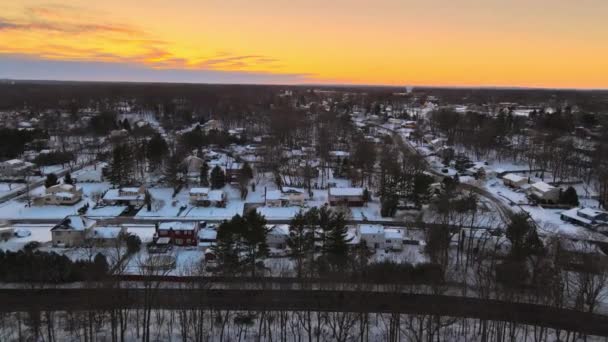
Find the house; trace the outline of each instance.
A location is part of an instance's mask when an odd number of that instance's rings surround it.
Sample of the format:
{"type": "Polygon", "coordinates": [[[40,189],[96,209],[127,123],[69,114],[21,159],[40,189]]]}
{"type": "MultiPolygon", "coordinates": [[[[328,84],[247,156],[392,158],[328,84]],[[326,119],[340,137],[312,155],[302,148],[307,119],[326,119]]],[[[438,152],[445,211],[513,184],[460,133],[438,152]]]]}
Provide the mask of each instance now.
{"type": "Polygon", "coordinates": [[[238,183],[240,171],[243,165],[242,163],[234,162],[227,164],[225,170],[226,181],[227,183],[231,183],[233,184],[238,183]]]}
{"type": "Polygon", "coordinates": [[[328,189],[328,201],[331,206],[335,206],[342,205],[352,207],[359,207],[364,206],[365,202],[364,195],[364,189],[351,187],[347,188],[337,188],[333,187],[328,189]]]}
{"type": "Polygon", "coordinates": [[[302,206],[305,204],[306,196],[305,191],[294,188],[286,187],[281,190],[276,190],[266,191],[265,200],[265,206],[270,207],[300,206],[302,206]]]}
{"type": "Polygon", "coordinates": [[[34,204],[39,205],[73,205],[79,202],[82,198],[83,192],[82,188],[71,184],[58,184],[45,189],[45,194],[34,199],[34,204]]]}
{"type": "Polygon", "coordinates": [[[156,233],[156,237],[161,238],[166,237],[170,238],[171,242],[175,245],[182,246],[196,246],[198,243],[198,224],[194,222],[177,222],[163,222],[157,225],[156,233]]]}
{"type": "Polygon", "coordinates": [[[386,228],[384,232],[385,243],[384,244],[385,248],[397,251],[401,251],[403,249],[403,245],[404,237],[402,231],[398,229],[390,228],[386,228]]]}
{"type": "Polygon", "coordinates": [[[117,189],[109,189],[104,195],[102,199],[104,203],[111,205],[128,205],[132,206],[139,207],[144,205],[145,198],[147,190],[143,185],[139,187],[124,187],[117,189]]]}
{"type": "Polygon", "coordinates": [[[221,130],[222,127],[220,122],[217,120],[216,120],[213,119],[206,122],[201,126],[202,130],[206,133],[208,133],[213,130],[221,130]]]}
{"type": "Polygon", "coordinates": [[[528,179],[519,175],[511,173],[507,173],[502,177],[504,185],[510,187],[515,188],[519,188],[528,182],[528,179]]]}
{"type": "Polygon", "coordinates": [[[96,221],[87,218],[83,216],[76,215],[72,215],[66,217],[58,224],[51,229],[52,241],[53,246],[69,247],[82,246],[90,235],[92,230],[96,225],[96,221]]]}
{"type": "Polygon", "coordinates": [[[608,225],[608,213],[590,208],[572,208],[574,209],[567,210],[561,213],[560,217],[563,221],[582,226],[590,229],[594,229],[598,226],[604,224],[608,225]]]}
{"type": "Polygon", "coordinates": [[[211,190],[208,188],[192,188],[189,192],[190,203],[197,206],[202,206],[206,207],[211,206],[222,207],[225,205],[227,197],[225,192],[222,190],[211,190]]]}
{"type": "Polygon", "coordinates": [[[215,245],[217,238],[217,231],[214,229],[208,228],[204,228],[199,230],[197,235],[198,239],[198,245],[199,247],[204,249],[204,250],[215,245]]]}
{"type": "Polygon", "coordinates": [[[528,190],[528,195],[532,198],[541,201],[552,203],[557,203],[559,200],[560,188],[555,187],[544,182],[541,181],[531,184],[528,190]]]}
{"type": "Polygon", "coordinates": [[[188,156],[182,161],[182,165],[186,170],[186,175],[188,179],[193,180],[200,180],[201,170],[206,161],[196,156],[188,156]]]}
{"type": "Polygon", "coordinates": [[[385,246],[386,240],[384,227],[382,225],[368,224],[363,224],[358,226],[358,234],[361,241],[365,242],[366,246],[371,249],[383,249],[385,246]]]}
{"type": "Polygon", "coordinates": [[[34,167],[34,163],[24,161],[19,159],[12,159],[0,163],[0,173],[2,176],[11,177],[19,176],[22,177],[34,167]]]}
{"type": "Polygon", "coordinates": [[[89,239],[92,244],[96,246],[115,246],[120,236],[126,235],[127,231],[126,227],[122,226],[108,226],[104,227],[94,227],[89,235],[89,239]]]}
{"type": "Polygon", "coordinates": [[[273,225],[266,225],[268,231],[266,239],[266,242],[269,248],[283,249],[286,247],[289,236],[289,224],[277,224],[273,225]]]}

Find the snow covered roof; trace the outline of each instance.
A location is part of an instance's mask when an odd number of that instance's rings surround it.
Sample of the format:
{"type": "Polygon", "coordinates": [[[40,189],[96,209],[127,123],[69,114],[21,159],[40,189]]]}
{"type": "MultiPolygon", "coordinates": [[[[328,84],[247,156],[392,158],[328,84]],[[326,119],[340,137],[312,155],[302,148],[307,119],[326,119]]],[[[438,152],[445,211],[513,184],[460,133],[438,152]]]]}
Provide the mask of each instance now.
{"type": "Polygon", "coordinates": [[[82,216],[76,215],[70,215],[63,219],[59,224],[52,228],[52,230],[73,230],[82,231],[90,228],[95,225],[96,221],[87,218],[82,216]]]}
{"type": "Polygon", "coordinates": [[[136,200],[144,197],[143,196],[143,195],[138,193],[137,195],[130,195],[120,194],[120,190],[118,189],[109,189],[103,197],[104,200],[110,200],[108,201],[119,200],[136,200]]]}
{"type": "Polygon", "coordinates": [[[217,238],[217,231],[213,229],[206,228],[201,230],[198,233],[198,238],[202,240],[216,240],[217,238]]]}
{"type": "Polygon", "coordinates": [[[551,191],[556,188],[555,187],[544,182],[540,181],[532,184],[531,187],[536,190],[544,193],[547,192],[551,191]]]}
{"type": "Polygon", "coordinates": [[[385,234],[385,237],[386,239],[395,240],[403,239],[403,235],[401,231],[397,229],[386,229],[384,230],[385,234]]]}
{"type": "Polygon", "coordinates": [[[74,196],[74,194],[69,192],[56,192],[55,195],[56,197],[69,198],[73,198],[74,196]]]}
{"type": "Polygon", "coordinates": [[[571,219],[585,224],[590,225],[594,222],[586,218],[582,217],[578,215],[578,208],[574,208],[572,209],[561,212],[563,213],[560,214],[571,219]]]}
{"type": "Polygon", "coordinates": [[[267,229],[269,229],[268,234],[273,235],[289,235],[289,225],[287,224],[276,224],[274,225],[266,225],[267,229]]]}
{"type": "Polygon", "coordinates": [[[512,173],[508,173],[503,176],[503,179],[511,182],[516,183],[520,182],[526,179],[526,178],[512,173]]]}
{"type": "Polygon", "coordinates": [[[5,164],[10,165],[17,165],[23,163],[23,161],[19,159],[10,159],[12,160],[8,160],[4,162],[5,164]]]}
{"type": "Polygon", "coordinates": [[[362,234],[383,234],[385,230],[383,226],[382,225],[366,224],[361,224],[363,225],[359,225],[359,232],[362,234]]]}
{"type": "Polygon", "coordinates": [[[350,156],[350,153],[345,151],[330,151],[329,155],[336,157],[346,157],[350,156]]]}
{"type": "Polygon", "coordinates": [[[136,193],[138,193],[140,190],[140,188],[134,187],[125,187],[120,189],[121,192],[136,193]]]}
{"type": "Polygon", "coordinates": [[[266,200],[278,200],[282,198],[282,194],[280,190],[271,190],[266,192],[266,200]]]}
{"type": "Polygon", "coordinates": [[[329,188],[329,195],[338,196],[362,196],[364,191],[363,188],[357,188],[350,187],[346,188],[329,188]]]}
{"type": "Polygon", "coordinates": [[[210,190],[210,188],[193,188],[191,189],[190,190],[190,194],[193,195],[199,195],[204,194],[202,195],[209,194],[210,190]]]}
{"type": "Polygon", "coordinates": [[[158,229],[161,230],[195,230],[196,224],[197,223],[191,222],[179,222],[176,221],[172,222],[164,222],[159,224],[158,229]]]}
{"type": "Polygon", "coordinates": [[[604,212],[590,208],[583,208],[578,210],[578,213],[585,215],[589,217],[594,217],[594,218],[600,215],[604,214],[604,212]]]}
{"type": "Polygon", "coordinates": [[[123,229],[120,227],[95,227],[93,230],[93,236],[94,238],[105,239],[114,239],[118,237],[122,231],[123,229]]]}

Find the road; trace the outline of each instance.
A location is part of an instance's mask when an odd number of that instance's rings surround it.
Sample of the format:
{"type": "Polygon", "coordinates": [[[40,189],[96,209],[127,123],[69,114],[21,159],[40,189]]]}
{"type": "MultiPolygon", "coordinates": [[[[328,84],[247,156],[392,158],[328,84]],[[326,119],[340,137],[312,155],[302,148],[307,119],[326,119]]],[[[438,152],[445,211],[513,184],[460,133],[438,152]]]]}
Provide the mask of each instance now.
{"type": "Polygon", "coordinates": [[[39,310],[52,311],[96,310],[126,308],[142,308],[147,307],[169,310],[198,309],[273,311],[277,310],[335,312],[397,313],[419,315],[433,315],[451,317],[461,317],[494,321],[507,321],[600,336],[608,336],[608,316],[599,315],[539,305],[507,302],[502,301],[440,295],[360,291],[304,290],[253,290],[231,289],[206,289],[194,288],[149,290],[139,289],[82,288],[78,289],[0,289],[0,311],[7,312],[25,311],[34,312],[39,310]]]}
{"type": "MultiPolygon", "coordinates": [[[[484,198],[495,205],[504,222],[509,222],[513,212],[511,208],[500,199],[485,189],[468,184],[462,184],[458,185],[460,189],[473,192],[479,196],[484,198]]],[[[435,178],[436,181],[442,181],[446,176],[440,172],[434,169],[425,156],[420,153],[409,141],[405,141],[399,133],[393,130],[377,125],[376,126],[377,128],[386,130],[391,133],[394,140],[398,146],[400,146],[404,153],[415,154],[419,156],[426,166],[427,171],[431,173],[435,178]]]]}

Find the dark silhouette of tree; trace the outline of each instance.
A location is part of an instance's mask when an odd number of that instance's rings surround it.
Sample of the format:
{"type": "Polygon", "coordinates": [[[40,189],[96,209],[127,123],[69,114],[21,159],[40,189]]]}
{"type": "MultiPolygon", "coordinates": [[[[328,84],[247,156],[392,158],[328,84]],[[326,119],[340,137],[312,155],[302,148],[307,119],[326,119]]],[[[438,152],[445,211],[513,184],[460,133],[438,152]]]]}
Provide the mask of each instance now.
{"type": "Polygon", "coordinates": [[[570,186],[564,192],[560,194],[560,203],[565,204],[572,206],[578,206],[579,204],[578,194],[574,188],[570,186]]]}
{"type": "Polygon", "coordinates": [[[224,187],[226,182],[226,177],[224,171],[217,165],[212,169],[211,173],[210,178],[211,187],[214,189],[219,189],[224,187]]]}
{"type": "Polygon", "coordinates": [[[68,184],[72,185],[74,184],[74,180],[72,178],[70,173],[68,171],[64,177],[64,184],[68,184]]]}
{"type": "Polygon", "coordinates": [[[200,185],[204,187],[208,187],[209,185],[209,165],[205,162],[204,162],[201,168],[200,173],[200,185]]]}
{"type": "Polygon", "coordinates": [[[150,171],[155,171],[161,169],[164,160],[169,151],[168,147],[166,142],[160,134],[154,134],[148,142],[146,146],[146,151],[147,157],[149,164],[150,171]]]}
{"type": "Polygon", "coordinates": [[[301,211],[293,217],[290,223],[289,230],[289,236],[287,241],[287,245],[290,249],[291,257],[295,260],[297,276],[302,277],[303,273],[304,261],[314,247],[314,226],[311,227],[308,223],[307,216],[301,211]]]}
{"type": "Polygon", "coordinates": [[[45,187],[48,188],[55,185],[59,184],[57,176],[53,173],[49,173],[51,174],[48,174],[45,180],[45,187]]]}

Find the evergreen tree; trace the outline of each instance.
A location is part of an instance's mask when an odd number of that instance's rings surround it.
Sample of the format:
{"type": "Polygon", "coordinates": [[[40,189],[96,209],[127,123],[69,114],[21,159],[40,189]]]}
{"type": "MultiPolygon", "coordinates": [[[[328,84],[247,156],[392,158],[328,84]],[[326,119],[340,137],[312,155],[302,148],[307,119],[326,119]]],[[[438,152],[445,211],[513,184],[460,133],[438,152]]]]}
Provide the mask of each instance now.
{"type": "Polygon", "coordinates": [[[255,272],[257,265],[257,259],[268,256],[268,247],[266,243],[267,235],[268,231],[266,227],[266,219],[255,210],[251,210],[246,214],[245,219],[246,223],[241,231],[241,235],[244,247],[245,260],[243,260],[251,266],[251,276],[255,278],[255,272]]]}
{"type": "Polygon", "coordinates": [[[200,173],[200,185],[204,187],[208,187],[209,185],[209,175],[208,177],[209,171],[209,165],[205,162],[204,162],[201,168],[200,173]]]}
{"type": "Polygon", "coordinates": [[[253,178],[253,172],[251,168],[248,163],[244,163],[242,167],[239,171],[238,180],[239,187],[241,194],[241,200],[245,200],[248,192],[248,188],[247,186],[252,178],[253,178]]]}
{"type": "Polygon", "coordinates": [[[72,178],[70,173],[68,171],[64,177],[64,184],[68,184],[72,185],[74,184],[74,180],[72,178]]]}
{"type": "Polygon", "coordinates": [[[330,228],[326,243],[324,248],[329,258],[330,263],[339,266],[346,264],[348,249],[348,242],[350,241],[347,237],[347,232],[346,221],[342,213],[332,214],[330,228]]]}
{"type": "Polygon", "coordinates": [[[167,182],[174,190],[180,188],[178,187],[182,184],[182,180],[180,166],[181,162],[179,156],[175,153],[170,155],[165,165],[164,175],[167,182]]]}
{"type": "Polygon", "coordinates": [[[146,154],[150,171],[155,171],[161,169],[162,165],[164,159],[168,153],[168,147],[166,142],[161,135],[157,133],[150,139],[146,146],[146,154]]]}
{"type": "Polygon", "coordinates": [[[50,187],[58,184],[58,179],[56,175],[57,174],[51,173],[49,174],[48,174],[45,180],[45,187],[48,188],[50,187]]]}
{"type": "Polygon", "coordinates": [[[307,223],[307,216],[301,211],[293,217],[289,226],[289,236],[287,241],[287,245],[290,249],[292,258],[294,258],[296,262],[297,276],[301,277],[303,273],[303,266],[305,257],[307,256],[314,247],[314,225],[311,230],[310,227],[307,223]]]}
{"type": "Polygon", "coordinates": [[[131,130],[130,122],[125,118],[122,123],[122,127],[126,130],[130,132],[131,130]]]}
{"type": "Polygon", "coordinates": [[[112,159],[110,163],[110,174],[109,178],[111,183],[115,186],[119,186],[130,183],[133,180],[134,164],[130,147],[126,144],[122,144],[114,147],[112,154],[112,159]]]}
{"type": "Polygon", "coordinates": [[[144,199],[144,203],[146,206],[148,212],[150,212],[152,207],[152,198],[150,192],[146,190],[144,199]]]}
{"type": "Polygon", "coordinates": [[[212,189],[219,189],[224,187],[226,182],[226,179],[224,171],[217,165],[211,171],[210,181],[212,189]]]}
{"type": "Polygon", "coordinates": [[[226,273],[229,273],[234,270],[239,266],[239,262],[238,237],[236,233],[239,225],[244,225],[244,220],[239,215],[235,215],[230,221],[224,221],[218,228],[216,244],[213,248],[216,254],[217,258],[222,270],[226,273]]]}
{"type": "Polygon", "coordinates": [[[564,191],[564,192],[560,194],[560,203],[569,205],[574,207],[579,205],[579,202],[578,195],[575,189],[571,186],[564,191]]]}

